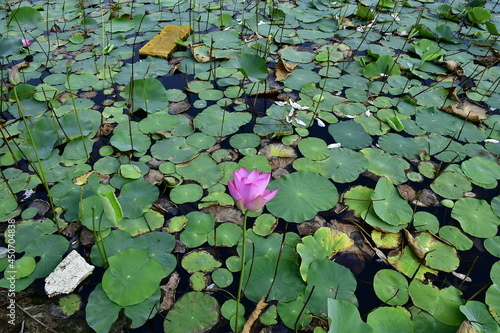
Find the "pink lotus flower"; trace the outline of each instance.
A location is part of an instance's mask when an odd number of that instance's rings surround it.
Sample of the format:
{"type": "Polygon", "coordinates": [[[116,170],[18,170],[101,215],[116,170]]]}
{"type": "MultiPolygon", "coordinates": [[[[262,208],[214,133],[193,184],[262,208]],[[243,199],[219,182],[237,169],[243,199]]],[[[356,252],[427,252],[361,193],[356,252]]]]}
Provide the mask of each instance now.
{"type": "Polygon", "coordinates": [[[236,202],[238,208],[244,212],[248,210],[256,212],[262,209],[266,203],[274,197],[278,191],[278,188],[273,191],[265,188],[268,186],[270,178],[270,173],[259,173],[256,168],[251,172],[249,172],[243,167],[238,171],[233,172],[234,180],[228,182],[229,192],[236,202]]]}
{"type": "Polygon", "coordinates": [[[26,48],[30,46],[31,45],[31,41],[27,39],[22,39],[22,44],[24,48],[26,48]]]}

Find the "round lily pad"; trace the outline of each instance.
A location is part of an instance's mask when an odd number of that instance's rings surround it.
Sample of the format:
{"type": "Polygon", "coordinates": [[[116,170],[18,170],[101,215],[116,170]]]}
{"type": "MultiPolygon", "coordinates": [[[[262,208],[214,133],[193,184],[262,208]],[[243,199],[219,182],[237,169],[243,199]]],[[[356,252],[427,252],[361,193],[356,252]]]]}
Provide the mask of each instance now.
{"type": "MultiPolygon", "coordinates": [[[[465,235],[463,233],[459,228],[452,226],[444,226],[439,229],[439,236],[453,245],[457,249],[461,251],[465,251],[471,249],[473,245],[472,240],[465,235]]],[[[490,240],[491,238],[484,241],[486,246],[486,241],[490,240]]]]}
{"type": "Polygon", "coordinates": [[[385,222],[395,226],[408,224],[411,220],[413,215],[412,209],[406,200],[401,197],[398,191],[390,181],[384,178],[380,178],[376,186],[374,194],[372,196],[374,212],[385,222]]]}
{"type": "Polygon", "coordinates": [[[232,147],[237,149],[248,148],[252,148],[257,147],[260,143],[260,139],[258,135],[250,133],[241,133],[231,136],[229,142],[232,147]]]}
{"type": "Polygon", "coordinates": [[[196,202],[202,197],[203,193],[203,189],[199,185],[195,184],[187,184],[185,185],[181,185],[173,188],[170,193],[170,198],[173,202],[177,204],[181,204],[189,202],[196,202]]]}
{"type": "Polygon", "coordinates": [[[314,160],[322,160],[328,157],[330,152],[325,141],[318,138],[314,138],[306,138],[299,141],[298,147],[301,153],[307,158],[314,160]]]}
{"type": "Polygon", "coordinates": [[[423,284],[419,279],[415,279],[410,283],[409,292],[414,304],[418,307],[428,312],[441,322],[450,325],[460,325],[465,317],[460,311],[459,307],[465,303],[461,298],[462,292],[456,288],[452,286],[440,289],[430,284],[423,284]]]}
{"type": "Polygon", "coordinates": [[[399,333],[410,333],[414,332],[414,325],[411,318],[410,313],[405,308],[401,307],[381,307],[376,309],[369,314],[367,319],[367,323],[373,328],[374,332],[399,333]]]}
{"type": "Polygon", "coordinates": [[[331,124],[328,129],[329,133],[332,135],[336,142],[342,143],[342,147],[354,149],[358,149],[368,147],[372,142],[371,136],[366,133],[361,125],[353,121],[346,121],[335,124],[331,124]]]}
{"type": "Polygon", "coordinates": [[[167,315],[164,322],[164,331],[171,333],[202,332],[207,332],[219,322],[220,311],[219,313],[220,306],[215,298],[207,294],[200,292],[190,292],[179,298],[167,315]]]}
{"type": "Polygon", "coordinates": [[[359,176],[363,172],[368,168],[368,161],[364,155],[351,149],[341,148],[337,148],[331,150],[327,159],[319,162],[320,168],[320,174],[331,179],[335,182],[340,183],[347,183],[355,181],[359,176]]]}
{"type": "Polygon", "coordinates": [[[463,196],[464,192],[470,191],[472,188],[471,183],[463,176],[457,173],[449,171],[450,172],[446,171],[439,175],[434,181],[431,185],[431,189],[442,197],[450,199],[459,199],[463,196]]]}
{"type": "Polygon", "coordinates": [[[272,200],[267,203],[268,210],[275,216],[280,217],[289,222],[300,223],[313,218],[318,212],[327,210],[333,208],[338,200],[338,194],[337,190],[333,184],[325,178],[317,174],[309,172],[299,171],[273,181],[269,187],[272,190],[279,188],[277,195],[272,200]],[[289,205],[292,201],[295,205],[289,205]]]}
{"type": "Polygon", "coordinates": [[[460,198],[455,204],[450,215],[459,222],[463,230],[469,234],[476,237],[487,238],[495,236],[498,231],[498,225],[500,225],[500,218],[494,214],[489,204],[484,200],[473,198],[460,198]]]}
{"type": "Polygon", "coordinates": [[[211,277],[215,284],[221,288],[224,288],[229,286],[233,281],[233,276],[231,272],[228,269],[224,268],[220,268],[211,273],[211,277]]]}
{"type": "Polygon", "coordinates": [[[497,236],[486,239],[484,242],[484,245],[487,251],[494,256],[498,258],[500,258],[500,236],[497,236]]]}
{"type": "Polygon", "coordinates": [[[181,264],[184,269],[191,274],[195,272],[211,272],[215,270],[221,266],[221,263],[214,258],[209,252],[202,250],[195,250],[185,255],[182,260],[181,264]]]}
{"type": "Polygon", "coordinates": [[[401,274],[397,271],[388,269],[384,269],[377,272],[374,278],[373,285],[377,297],[385,303],[391,305],[405,305],[409,298],[408,291],[408,282],[406,278],[401,274]]]}
{"type": "Polygon", "coordinates": [[[472,157],[471,159],[467,160],[462,163],[461,168],[465,175],[470,179],[477,185],[482,185],[488,188],[495,188],[497,185],[497,179],[500,179],[500,166],[496,163],[488,158],[478,157],[472,157]]]}
{"type": "Polygon", "coordinates": [[[153,260],[148,257],[147,251],[139,249],[128,249],[108,258],[109,267],[103,275],[102,284],[104,290],[110,299],[121,306],[128,306],[140,303],[149,298],[158,289],[159,283],[165,275],[162,267],[157,261],[153,260]],[[143,273],[148,271],[148,275],[143,273]]]}
{"type": "Polygon", "coordinates": [[[215,230],[211,230],[207,237],[208,237],[208,241],[210,245],[215,246],[231,247],[236,245],[242,234],[242,229],[237,225],[233,223],[221,223],[215,230]]]}

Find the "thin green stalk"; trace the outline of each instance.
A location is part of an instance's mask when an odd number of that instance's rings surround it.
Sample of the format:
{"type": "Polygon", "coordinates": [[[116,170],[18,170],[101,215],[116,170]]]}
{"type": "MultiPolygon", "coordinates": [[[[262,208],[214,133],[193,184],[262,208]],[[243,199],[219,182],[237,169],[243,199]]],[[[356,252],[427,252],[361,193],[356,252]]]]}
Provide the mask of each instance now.
{"type": "Polygon", "coordinates": [[[245,266],[246,250],[246,234],[247,218],[249,210],[246,210],[244,213],[243,225],[242,244],[242,258],[240,276],[238,287],[237,300],[236,309],[235,332],[238,333],[239,331],[238,325],[239,315],[239,307],[242,295],[242,287],[243,283],[245,266]]]}
{"type": "Polygon", "coordinates": [[[80,120],[77,106],[73,95],[71,92],[72,91],[70,82],[69,77],[69,68],[67,68],[66,76],[66,80],[68,85],[69,90],[71,99],[72,101],[77,123],[79,130],[82,143],[85,153],[88,162],[89,158],[90,160],[90,155],[87,149],[85,142],[85,137],[83,134],[83,132],[80,120]]]}
{"type": "MultiPolygon", "coordinates": [[[[28,135],[29,139],[31,143],[36,157],[36,161],[38,162],[38,171],[34,164],[31,164],[33,169],[40,179],[47,193],[54,220],[59,234],[60,232],[60,228],[58,219],[53,200],[44,171],[33,136],[27,122],[26,117],[24,113],[24,110],[19,100],[16,89],[13,89],[15,96],[16,102],[28,135]]],[[[28,155],[29,153],[29,149],[27,149],[28,155]]],[[[28,161],[32,161],[31,157],[28,161]]]]}

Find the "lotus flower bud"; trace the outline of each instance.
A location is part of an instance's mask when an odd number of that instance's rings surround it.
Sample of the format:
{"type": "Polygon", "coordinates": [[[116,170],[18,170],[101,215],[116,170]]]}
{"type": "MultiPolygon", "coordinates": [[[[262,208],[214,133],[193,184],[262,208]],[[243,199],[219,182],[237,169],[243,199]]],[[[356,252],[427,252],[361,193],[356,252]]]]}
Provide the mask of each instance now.
{"type": "Polygon", "coordinates": [[[271,174],[269,173],[259,173],[256,168],[251,172],[249,172],[243,167],[238,171],[233,172],[234,180],[228,182],[228,187],[231,195],[234,199],[238,208],[244,212],[247,210],[254,212],[256,212],[262,209],[266,203],[274,197],[278,191],[278,188],[273,191],[265,188],[268,186],[271,174]]]}

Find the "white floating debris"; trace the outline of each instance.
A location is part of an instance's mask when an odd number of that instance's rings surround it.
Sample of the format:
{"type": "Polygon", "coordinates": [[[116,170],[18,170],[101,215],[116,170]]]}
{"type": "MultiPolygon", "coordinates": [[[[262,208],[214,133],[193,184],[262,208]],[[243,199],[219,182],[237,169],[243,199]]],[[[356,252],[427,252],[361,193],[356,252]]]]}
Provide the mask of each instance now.
{"type": "Polygon", "coordinates": [[[299,119],[295,119],[297,124],[301,125],[302,126],[307,126],[307,124],[301,120],[299,119]]]}
{"type": "Polygon", "coordinates": [[[324,127],[326,126],[324,122],[319,118],[315,118],[316,121],[318,126],[320,127],[324,127]]]}
{"type": "Polygon", "coordinates": [[[95,267],[87,263],[84,259],[77,251],[74,250],[68,254],[45,280],[45,291],[50,298],[61,294],[69,294],[86,278],[91,274],[95,267]]]}
{"type": "Polygon", "coordinates": [[[341,143],[334,143],[329,145],[326,147],[330,149],[335,148],[339,148],[341,147],[341,143]]]}
{"type": "Polygon", "coordinates": [[[365,114],[366,117],[370,117],[371,115],[371,114],[370,110],[366,110],[364,114],[365,114]]]}
{"type": "Polygon", "coordinates": [[[494,143],[499,143],[500,141],[495,139],[486,139],[483,141],[487,142],[494,143]]]}

